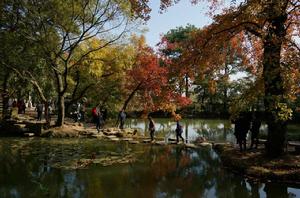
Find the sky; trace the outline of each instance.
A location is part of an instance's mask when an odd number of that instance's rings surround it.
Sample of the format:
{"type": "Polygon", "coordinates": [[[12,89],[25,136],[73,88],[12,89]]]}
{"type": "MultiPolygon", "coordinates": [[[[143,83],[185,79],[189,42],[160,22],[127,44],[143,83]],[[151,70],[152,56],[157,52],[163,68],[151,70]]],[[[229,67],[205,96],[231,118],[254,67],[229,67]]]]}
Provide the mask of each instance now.
{"type": "Polygon", "coordinates": [[[147,22],[146,27],[149,31],[145,33],[147,43],[153,48],[160,40],[161,34],[167,33],[171,29],[181,26],[185,26],[188,24],[194,25],[197,27],[202,27],[212,22],[212,21],[205,13],[207,10],[207,6],[203,5],[192,5],[189,0],[182,0],[177,4],[168,8],[164,13],[160,14],[159,11],[160,0],[150,0],[150,6],[152,10],[150,20],[147,22]]]}

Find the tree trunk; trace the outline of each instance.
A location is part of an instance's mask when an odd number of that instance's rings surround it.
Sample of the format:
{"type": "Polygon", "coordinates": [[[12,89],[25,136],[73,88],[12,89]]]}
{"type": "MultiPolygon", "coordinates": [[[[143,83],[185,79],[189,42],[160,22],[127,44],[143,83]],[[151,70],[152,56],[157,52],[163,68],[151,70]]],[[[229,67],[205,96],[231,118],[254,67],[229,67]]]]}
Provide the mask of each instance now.
{"type": "Polygon", "coordinates": [[[187,74],[185,76],[185,96],[188,97],[189,97],[189,78],[187,74]]]}
{"type": "Polygon", "coordinates": [[[3,90],[2,95],[2,108],[3,106],[2,117],[3,119],[9,115],[9,104],[8,106],[9,99],[8,86],[8,82],[10,74],[8,71],[7,71],[4,77],[4,80],[2,86],[3,90]]]}
{"type": "Polygon", "coordinates": [[[64,76],[60,75],[56,70],[54,70],[55,76],[56,78],[58,98],[57,105],[57,117],[56,126],[62,126],[64,125],[65,113],[65,93],[67,88],[66,79],[67,73],[64,73],[64,76]],[[63,81],[63,76],[64,78],[65,76],[65,85],[63,81]]]}
{"type": "Polygon", "coordinates": [[[62,126],[64,125],[65,113],[65,106],[64,102],[65,98],[64,95],[60,95],[58,96],[57,111],[58,116],[57,118],[56,125],[58,126],[62,126]]]}
{"type": "Polygon", "coordinates": [[[50,127],[50,121],[51,123],[50,116],[49,107],[49,103],[46,101],[44,101],[44,108],[45,106],[44,111],[45,119],[48,127],[49,125],[50,127]]]}
{"type": "Polygon", "coordinates": [[[284,96],[283,80],[281,74],[280,58],[282,42],[285,36],[286,32],[284,25],[287,18],[286,14],[284,12],[281,14],[279,14],[275,17],[270,17],[268,31],[266,36],[264,39],[263,74],[265,90],[264,102],[268,128],[268,135],[267,140],[266,149],[268,156],[273,157],[278,156],[283,153],[286,139],[286,121],[278,119],[278,108],[275,107],[279,103],[285,103],[284,96]]]}
{"type": "Polygon", "coordinates": [[[229,64],[227,59],[226,61],[224,71],[224,80],[223,84],[224,82],[223,97],[223,111],[224,115],[226,115],[227,117],[228,111],[228,92],[227,94],[228,90],[228,82],[229,70],[228,66],[229,64]]]}
{"type": "Polygon", "coordinates": [[[122,109],[126,110],[127,106],[132,98],[133,98],[134,94],[138,91],[143,83],[144,82],[140,82],[136,87],[131,93],[125,101],[122,109]]]}

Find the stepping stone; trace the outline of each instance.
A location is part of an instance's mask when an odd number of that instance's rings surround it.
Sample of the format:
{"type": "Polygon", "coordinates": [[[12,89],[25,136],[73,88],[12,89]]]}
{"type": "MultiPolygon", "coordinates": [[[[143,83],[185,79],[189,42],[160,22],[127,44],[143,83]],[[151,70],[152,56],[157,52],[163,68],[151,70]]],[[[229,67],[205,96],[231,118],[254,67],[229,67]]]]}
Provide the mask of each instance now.
{"type": "Polygon", "coordinates": [[[114,138],[118,138],[114,135],[110,135],[108,136],[104,136],[110,139],[114,138]]]}
{"type": "Polygon", "coordinates": [[[207,142],[203,142],[198,144],[200,146],[207,147],[211,147],[212,145],[212,143],[207,142]]]}
{"type": "Polygon", "coordinates": [[[26,124],[14,124],[14,125],[19,127],[20,128],[25,128],[26,126],[26,124]]]}
{"type": "Polygon", "coordinates": [[[133,138],[123,138],[120,140],[127,141],[133,141],[133,138]]]}
{"type": "Polygon", "coordinates": [[[110,140],[115,141],[120,141],[120,138],[114,137],[116,138],[110,138],[110,140]]]}
{"type": "Polygon", "coordinates": [[[96,138],[102,138],[104,136],[100,134],[94,134],[92,135],[91,136],[91,137],[96,138]]]}
{"type": "Polygon", "coordinates": [[[185,144],[185,147],[190,148],[198,148],[196,145],[192,144],[185,144]]]}
{"type": "Polygon", "coordinates": [[[159,141],[155,142],[155,145],[165,145],[167,144],[163,141],[159,141]]]}
{"type": "Polygon", "coordinates": [[[143,143],[151,143],[151,140],[149,139],[145,139],[147,140],[143,140],[143,143]]]}
{"type": "Polygon", "coordinates": [[[32,137],[36,134],[32,133],[24,133],[24,136],[27,137],[32,137]]]}
{"type": "Polygon", "coordinates": [[[139,144],[141,142],[134,140],[128,142],[131,144],[139,144]]]}

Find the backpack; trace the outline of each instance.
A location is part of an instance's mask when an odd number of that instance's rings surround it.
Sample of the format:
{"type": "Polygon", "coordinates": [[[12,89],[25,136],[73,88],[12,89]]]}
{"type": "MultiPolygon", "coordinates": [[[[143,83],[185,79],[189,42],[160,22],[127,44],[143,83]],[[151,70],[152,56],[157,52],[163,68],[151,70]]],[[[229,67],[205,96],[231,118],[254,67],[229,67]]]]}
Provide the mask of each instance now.
{"type": "Polygon", "coordinates": [[[95,106],[92,110],[92,116],[95,116],[93,117],[97,116],[97,110],[95,106]]]}

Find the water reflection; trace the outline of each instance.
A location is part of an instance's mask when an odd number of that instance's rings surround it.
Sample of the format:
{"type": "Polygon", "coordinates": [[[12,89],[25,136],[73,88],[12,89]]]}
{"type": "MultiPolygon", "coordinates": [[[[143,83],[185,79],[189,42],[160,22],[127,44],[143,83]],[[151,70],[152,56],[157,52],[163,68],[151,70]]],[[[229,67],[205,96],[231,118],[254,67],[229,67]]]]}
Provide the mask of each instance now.
{"type": "Polygon", "coordinates": [[[146,145],[128,145],[128,143],[116,143],[100,142],[96,140],[69,140],[19,139],[0,139],[0,197],[246,197],[295,197],[300,196],[300,187],[293,187],[280,184],[267,183],[269,184],[251,183],[242,178],[232,174],[223,169],[218,155],[211,149],[190,150],[180,146],[170,146],[162,147],[146,145]],[[131,152],[137,156],[137,161],[129,163],[110,166],[106,167],[96,164],[78,170],[63,169],[58,167],[54,168],[57,163],[67,164],[71,160],[83,158],[90,158],[92,156],[124,155],[131,152]]]}
{"type": "MultiPolygon", "coordinates": [[[[183,126],[184,130],[184,138],[189,142],[194,140],[200,136],[213,141],[223,142],[225,141],[234,142],[233,127],[229,121],[225,120],[201,120],[182,120],[181,122],[183,126]]],[[[155,135],[163,137],[165,136],[169,136],[172,138],[176,138],[175,133],[176,123],[169,119],[155,119],[157,131],[155,135]]],[[[127,121],[127,127],[137,128],[144,133],[148,137],[149,133],[147,130],[147,121],[145,120],[132,119],[127,121]]]]}

